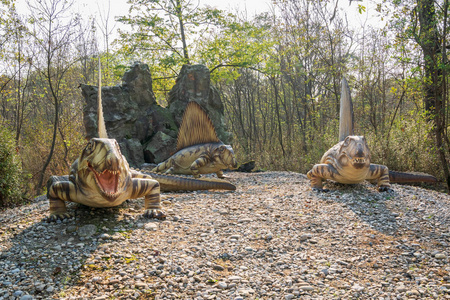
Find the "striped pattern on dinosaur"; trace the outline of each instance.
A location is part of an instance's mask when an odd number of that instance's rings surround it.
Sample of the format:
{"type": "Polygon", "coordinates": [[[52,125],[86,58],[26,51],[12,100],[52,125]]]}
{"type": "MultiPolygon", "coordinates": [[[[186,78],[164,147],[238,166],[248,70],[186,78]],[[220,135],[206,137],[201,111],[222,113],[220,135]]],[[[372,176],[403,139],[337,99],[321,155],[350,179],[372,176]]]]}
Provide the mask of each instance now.
{"type": "Polygon", "coordinates": [[[189,102],[183,115],[182,123],[178,133],[176,153],[160,164],[151,171],[156,172],[162,172],[170,174],[178,174],[193,175],[196,179],[202,174],[216,173],[218,178],[224,178],[223,169],[237,169],[237,163],[233,149],[230,145],[226,145],[218,138],[212,122],[206,113],[197,102],[189,102]]]}
{"type": "Polygon", "coordinates": [[[158,174],[148,174],[131,169],[126,159],[121,153],[119,145],[115,139],[108,139],[102,112],[100,71],[99,73],[98,102],[98,130],[99,138],[92,138],[87,144],[80,155],[71,166],[69,175],[63,176],[51,176],[47,183],[47,196],[49,200],[50,214],[48,220],[53,221],[70,217],[67,211],[65,201],[74,202],[93,207],[112,207],[117,206],[129,199],[144,197],[144,216],[150,218],[165,219],[166,215],[161,209],[160,190],[193,190],[216,189],[236,190],[235,186],[226,181],[217,179],[213,180],[205,180],[158,174]]]}
{"type": "Polygon", "coordinates": [[[65,201],[74,202],[93,207],[113,207],[121,204],[128,199],[144,197],[145,217],[163,219],[166,215],[161,211],[160,194],[160,184],[149,175],[144,174],[131,170],[125,158],[120,152],[119,146],[115,139],[93,138],[88,143],[77,160],[72,164],[69,176],[52,176],[48,182],[48,197],[50,205],[50,220],[62,219],[69,216],[66,210],[65,201]]]}
{"type": "Polygon", "coordinates": [[[351,99],[349,86],[345,78],[343,78],[341,90],[339,134],[340,142],[328,150],[322,157],[319,164],[314,165],[307,175],[310,180],[312,189],[319,191],[324,191],[322,181],[327,179],[346,184],[353,184],[362,182],[366,180],[377,184],[379,191],[391,191],[390,182],[437,182],[436,178],[428,174],[419,174],[389,171],[388,167],[383,165],[372,164],[369,147],[364,136],[358,136],[354,135],[353,105],[351,99]]]}
{"type": "Polygon", "coordinates": [[[364,136],[347,136],[345,140],[335,145],[324,154],[319,164],[314,165],[312,169],[306,174],[310,180],[312,188],[316,190],[323,190],[322,184],[322,180],[328,179],[347,184],[359,183],[365,180],[376,181],[380,191],[386,191],[390,189],[389,176],[389,170],[385,165],[370,164],[370,151],[364,136]]]}

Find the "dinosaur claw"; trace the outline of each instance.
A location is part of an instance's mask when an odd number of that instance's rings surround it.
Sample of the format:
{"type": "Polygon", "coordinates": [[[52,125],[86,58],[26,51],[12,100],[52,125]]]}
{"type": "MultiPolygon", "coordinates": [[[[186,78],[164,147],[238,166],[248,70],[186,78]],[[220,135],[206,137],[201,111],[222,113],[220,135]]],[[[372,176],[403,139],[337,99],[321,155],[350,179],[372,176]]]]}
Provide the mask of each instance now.
{"type": "Polygon", "coordinates": [[[73,216],[69,213],[56,213],[52,214],[45,219],[46,222],[55,222],[59,220],[62,220],[71,218],[73,216]]]}
{"type": "Polygon", "coordinates": [[[151,209],[145,210],[144,217],[148,218],[152,218],[161,220],[165,220],[166,219],[166,215],[163,211],[159,210],[151,209]]]}
{"type": "Polygon", "coordinates": [[[380,191],[378,192],[386,192],[390,193],[394,192],[393,189],[392,189],[388,186],[380,186],[378,190],[380,191]]]}

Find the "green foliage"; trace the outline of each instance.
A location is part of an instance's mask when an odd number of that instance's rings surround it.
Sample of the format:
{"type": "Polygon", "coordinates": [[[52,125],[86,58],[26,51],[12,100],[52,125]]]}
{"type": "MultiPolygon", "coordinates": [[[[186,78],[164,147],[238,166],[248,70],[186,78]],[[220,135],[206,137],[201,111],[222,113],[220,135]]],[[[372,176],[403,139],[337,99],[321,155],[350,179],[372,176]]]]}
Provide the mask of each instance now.
{"type": "Polygon", "coordinates": [[[14,136],[7,128],[0,128],[0,208],[6,207],[20,203],[22,199],[22,195],[24,184],[22,176],[22,171],[20,162],[17,154],[14,136]]]}
{"type": "Polygon", "coordinates": [[[433,127],[432,122],[428,121],[425,114],[421,113],[416,110],[413,110],[406,114],[402,117],[395,120],[389,137],[376,135],[373,132],[366,135],[372,155],[372,162],[387,165],[390,169],[398,171],[419,171],[428,173],[440,177],[442,176],[436,149],[434,143],[432,132],[433,127]]]}
{"type": "Polygon", "coordinates": [[[275,40],[271,38],[270,30],[271,26],[267,23],[271,20],[265,15],[259,16],[257,20],[251,21],[240,20],[236,15],[228,14],[224,21],[222,30],[218,32],[212,32],[211,39],[206,39],[201,41],[199,49],[199,62],[205,64],[212,70],[211,75],[213,80],[226,80],[235,79],[240,76],[238,69],[245,68],[253,68],[265,73],[270,72],[274,65],[271,61],[271,50],[275,45],[275,40]]]}
{"type": "Polygon", "coordinates": [[[124,60],[140,60],[150,65],[154,80],[154,91],[157,97],[166,96],[166,92],[170,89],[182,65],[199,62],[196,50],[198,44],[212,29],[223,22],[223,11],[209,7],[199,7],[190,1],[184,0],[176,0],[172,1],[166,0],[130,0],[131,7],[129,15],[120,17],[118,21],[131,27],[132,32],[120,31],[120,39],[115,43],[120,46],[119,52],[124,60]]]}
{"type": "MultiPolygon", "coordinates": [[[[390,18],[389,30],[375,30],[365,26],[362,37],[346,26],[347,22],[335,11],[331,1],[274,1],[275,14],[263,13],[249,19],[209,7],[198,6],[187,0],[130,0],[131,8],[129,15],[121,17],[119,21],[132,27],[130,31],[120,31],[120,39],[114,43],[118,50],[100,54],[104,86],[117,84],[132,62],[139,60],[150,65],[154,92],[160,104],[164,103],[183,64],[204,63],[211,71],[212,82],[219,88],[229,129],[234,135],[233,145],[239,161],[256,160],[258,169],[295,171],[306,173],[338,139],[338,115],[341,77],[345,76],[350,83],[355,111],[356,134],[366,135],[372,152],[372,160],[399,171],[424,171],[442,178],[432,128],[423,112],[424,85],[429,84],[432,78],[424,73],[422,54],[415,40],[420,34],[415,1],[390,1],[393,5],[378,4],[376,10],[390,18]]],[[[52,45],[44,40],[29,38],[28,34],[38,25],[37,18],[19,16],[14,9],[14,1],[0,0],[0,24],[4,30],[0,40],[0,59],[5,67],[0,78],[0,95],[2,124],[18,133],[22,168],[33,175],[30,181],[34,188],[52,144],[52,129],[55,113],[49,84],[40,75],[48,73],[54,79],[58,78],[58,130],[52,158],[44,176],[67,174],[71,163],[77,158],[84,143],[84,130],[82,116],[84,102],[77,88],[79,83],[97,85],[97,43],[94,33],[77,27],[77,31],[91,34],[70,42],[60,51],[65,55],[47,71],[46,57],[38,47],[52,45]]],[[[439,70],[448,72],[450,65],[441,60],[436,60],[439,70]]],[[[371,8],[358,4],[353,13],[370,12],[371,8]]],[[[438,10],[438,28],[442,30],[443,10],[438,10]]],[[[444,107],[448,107],[448,96],[444,96],[444,107]]],[[[449,117],[446,111],[445,124],[449,117]]]]}

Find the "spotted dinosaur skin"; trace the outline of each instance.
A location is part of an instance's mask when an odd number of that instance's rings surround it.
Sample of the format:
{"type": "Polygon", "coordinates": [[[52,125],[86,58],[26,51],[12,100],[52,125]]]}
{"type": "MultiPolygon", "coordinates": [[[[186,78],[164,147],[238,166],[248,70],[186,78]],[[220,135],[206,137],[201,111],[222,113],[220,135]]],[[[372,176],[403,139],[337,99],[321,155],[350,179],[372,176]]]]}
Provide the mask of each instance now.
{"type": "Polygon", "coordinates": [[[219,178],[224,178],[222,169],[233,169],[238,168],[233,149],[231,147],[220,142],[215,143],[207,143],[191,146],[183,149],[177,152],[168,159],[160,164],[151,171],[156,172],[164,172],[170,174],[177,174],[192,175],[196,178],[200,177],[200,174],[216,173],[219,178]]]}
{"type": "Polygon", "coordinates": [[[199,104],[193,101],[189,102],[183,115],[183,119],[178,133],[176,153],[160,164],[151,171],[156,172],[162,172],[170,174],[176,174],[193,175],[196,179],[202,174],[216,173],[219,178],[224,178],[222,169],[237,169],[237,163],[233,149],[230,145],[225,145],[217,136],[214,126],[207,114],[199,104]]]}
{"type": "Polygon", "coordinates": [[[217,189],[236,190],[235,186],[223,180],[203,180],[158,174],[148,174],[131,169],[126,159],[122,154],[116,139],[108,139],[103,117],[101,98],[101,83],[99,78],[98,113],[98,133],[100,138],[92,138],[72,165],[68,176],[51,176],[47,183],[47,196],[49,200],[50,214],[48,220],[53,221],[70,217],[67,211],[65,202],[74,202],[93,207],[112,207],[117,206],[129,199],[144,197],[144,216],[150,218],[165,219],[166,215],[161,209],[160,191],[217,189]]]}

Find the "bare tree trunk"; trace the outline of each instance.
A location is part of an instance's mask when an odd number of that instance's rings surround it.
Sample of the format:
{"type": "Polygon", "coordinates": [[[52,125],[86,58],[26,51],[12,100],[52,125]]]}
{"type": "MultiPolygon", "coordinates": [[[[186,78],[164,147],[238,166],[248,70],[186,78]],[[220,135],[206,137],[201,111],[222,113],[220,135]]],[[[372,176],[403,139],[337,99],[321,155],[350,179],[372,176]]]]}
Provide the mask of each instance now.
{"type": "MultiPolygon", "coordinates": [[[[39,182],[37,188],[40,189],[42,188],[46,170],[51,161],[54,152],[56,141],[58,127],[59,113],[59,101],[60,101],[55,93],[53,86],[51,70],[52,65],[51,52],[52,54],[51,48],[51,44],[49,41],[47,51],[47,66],[46,75],[51,94],[53,101],[55,114],[54,116],[53,133],[51,147],[47,159],[44,164],[41,172],[39,182]]],[[[52,29],[52,22],[49,22],[48,39],[50,42],[52,39],[51,35],[52,29]]]]}
{"type": "Polygon", "coordinates": [[[416,37],[416,40],[421,47],[424,55],[424,62],[426,79],[425,82],[425,110],[430,113],[430,118],[434,118],[436,145],[448,188],[450,191],[450,173],[442,136],[445,134],[445,106],[443,102],[443,89],[442,85],[446,82],[443,79],[443,70],[439,67],[440,63],[440,55],[442,55],[440,47],[440,41],[436,24],[436,14],[433,0],[417,0],[417,7],[420,26],[419,36],[416,37]]]}
{"type": "Polygon", "coordinates": [[[64,16],[69,10],[72,3],[61,0],[52,0],[49,2],[45,1],[34,3],[35,7],[30,6],[30,10],[34,12],[35,16],[39,16],[44,21],[35,23],[36,28],[34,34],[35,40],[40,47],[36,54],[37,58],[36,66],[39,66],[38,71],[48,84],[48,97],[53,104],[54,113],[53,124],[53,131],[49,154],[41,169],[39,180],[36,191],[40,192],[42,188],[46,171],[52,159],[55,150],[59,121],[60,108],[62,104],[63,97],[61,96],[63,87],[62,83],[66,73],[69,70],[76,59],[70,56],[73,43],[81,33],[75,30],[80,21],[76,18],[69,18],[63,23],[64,16]],[[41,60],[41,66],[38,65],[41,60]]]}
{"type": "Polygon", "coordinates": [[[284,157],[286,156],[286,152],[284,146],[283,139],[283,135],[281,121],[279,103],[279,97],[277,85],[275,78],[272,75],[271,80],[274,91],[275,101],[275,107],[277,119],[278,129],[278,139],[282,150],[283,156],[284,157]]]}
{"type": "Polygon", "coordinates": [[[176,0],[176,8],[175,8],[178,20],[179,20],[180,31],[183,48],[183,54],[186,61],[185,62],[185,63],[190,64],[189,56],[188,52],[186,39],[185,32],[184,24],[182,14],[181,0],[176,0]]]}

